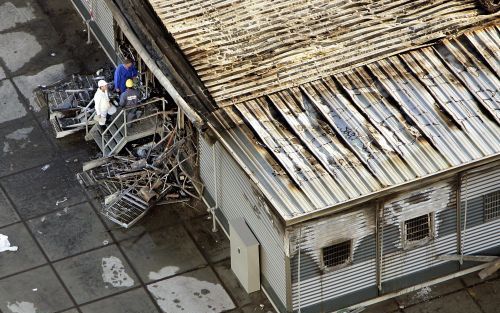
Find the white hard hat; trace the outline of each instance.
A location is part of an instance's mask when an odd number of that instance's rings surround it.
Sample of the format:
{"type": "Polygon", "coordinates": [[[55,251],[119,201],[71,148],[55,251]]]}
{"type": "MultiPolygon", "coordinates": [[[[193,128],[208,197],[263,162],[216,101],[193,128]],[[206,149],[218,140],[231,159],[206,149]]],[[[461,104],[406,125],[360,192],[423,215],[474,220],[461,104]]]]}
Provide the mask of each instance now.
{"type": "Polygon", "coordinates": [[[99,80],[98,83],[98,87],[102,87],[107,85],[108,83],[104,80],[99,80]]]}

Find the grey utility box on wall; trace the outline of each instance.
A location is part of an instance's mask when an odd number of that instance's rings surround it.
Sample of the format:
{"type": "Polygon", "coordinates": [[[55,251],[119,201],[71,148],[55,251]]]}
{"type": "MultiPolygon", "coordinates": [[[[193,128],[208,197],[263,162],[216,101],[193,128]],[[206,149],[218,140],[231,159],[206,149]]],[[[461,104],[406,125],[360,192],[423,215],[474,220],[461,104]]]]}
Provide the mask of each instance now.
{"type": "Polygon", "coordinates": [[[260,276],[259,253],[259,243],[246,223],[244,219],[233,219],[230,223],[230,239],[231,261],[231,268],[239,280],[241,284],[245,289],[247,293],[251,293],[260,289],[260,276]]]}

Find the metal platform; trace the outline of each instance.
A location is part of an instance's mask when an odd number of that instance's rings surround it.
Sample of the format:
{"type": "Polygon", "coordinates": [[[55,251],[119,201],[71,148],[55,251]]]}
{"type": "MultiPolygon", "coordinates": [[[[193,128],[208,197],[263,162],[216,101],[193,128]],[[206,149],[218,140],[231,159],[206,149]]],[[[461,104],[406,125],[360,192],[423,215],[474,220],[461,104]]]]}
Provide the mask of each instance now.
{"type": "Polygon", "coordinates": [[[124,108],[116,114],[113,120],[104,130],[97,123],[92,127],[86,136],[86,140],[94,140],[103,153],[103,156],[110,156],[118,153],[124,148],[127,143],[156,134],[162,135],[164,131],[164,126],[166,117],[165,112],[165,107],[166,101],[162,98],[155,98],[132,108],[124,108]],[[131,110],[138,110],[142,111],[142,116],[136,119],[130,120],[127,116],[131,110]]]}

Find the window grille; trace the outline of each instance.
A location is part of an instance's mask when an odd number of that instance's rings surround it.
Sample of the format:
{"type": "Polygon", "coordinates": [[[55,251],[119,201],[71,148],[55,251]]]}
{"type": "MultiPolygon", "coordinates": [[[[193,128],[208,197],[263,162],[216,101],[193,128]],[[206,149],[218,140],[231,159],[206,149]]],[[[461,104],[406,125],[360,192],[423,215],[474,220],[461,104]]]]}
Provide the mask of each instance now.
{"type": "Polygon", "coordinates": [[[425,215],[420,216],[404,221],[404,247],[406,248],[425,243],[433,238],[433,215],[434,214],[430,213],[425,215]]]}
{"type": "Polygon", "coordinates": [[[499,217],[500,217],[500,191],[496,191],[491,193],[490,193],[483,196],[483,198],[484,218],[485,222],[490,221],[499,217]]]}
{"type": "Polygon", "coordinates": [[[322,255],[323,263],[324,267],[329,268],[338,267],[350,263],[351,259],[351,240],[347,241],[325,247],[322,248],[322,255]]]}

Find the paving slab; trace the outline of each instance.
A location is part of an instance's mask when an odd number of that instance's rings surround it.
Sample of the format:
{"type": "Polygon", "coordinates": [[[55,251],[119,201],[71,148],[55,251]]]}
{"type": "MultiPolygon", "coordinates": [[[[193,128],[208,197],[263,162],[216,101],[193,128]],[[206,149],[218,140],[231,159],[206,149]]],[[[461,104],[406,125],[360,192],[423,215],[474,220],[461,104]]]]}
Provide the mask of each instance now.
{"type": "Polygon", "coordinates": [[[237,278],[231,269],[231,264],[230,260],[225,260],[219,263],[218,263],[213,266],[218,276],[227,288],[227,290],[235,301],[239,308],[250,304],[255,303],[259,304],[267,302],[267,298],[265,296],[262,292],[255,292],[248,294],[239,282],[237,278]]]}
{"type": "Polygon", "coordinates": [[[74,309],[70,309],[72,310],[68,310],[60,313],[79,313],[78,310],[74,309]]]}
{"type": "Polygon", "coordinates": [[[361,312],[366,313],[389,313],[398,312],[399,310],[399,306],[397,302],[393,299],[388,299],[390,300],[383,301],[367,307],[361,312]]]}
{"type": "Polygon", "coordinates": [[[469,296],[465,290],[463,290],[458,292],[442,297],[434,299],[431,301],[420,303],[410,307],[404,309],[404,313],[431,313],[435,312],[444,313],[482,313],[479,307],[474,303],[473,299],[469,296]]]}
{"type": "Polygon", "coordinates": [[[9,49],[4,49],[0,57],[9,71],[14,72],[20,69],[40,52],[43,50],[41,45],[35,36],[25,31],[17,31],[13,32],[9,32],[0,34],[0,47],[9,47],[9,49]]]}
{"type": "MultiPolygon", "coordinates": [[[[129,229],[125,229],[110,221],[106,220],[108,226],[117,240],[123,240],[128,238],[135,237],[172,225],[181,223],[184,221],[197,216],[200,214],[205,214],[205,206],[200,206],[197,201],[191,201],[189,205],[184,203],[179,203],[154,207],[135,225],[129,229]]],[[[98,207],[102,206],[98,201],[94,201],[94,204],[98,207]]]]}
{"type": "Polygon", "coordinates": [[[19,217],[6,197],[5,193],[1,190],[0,191],[0,228],[6,225],[11,224],[20,220],[19,217]]]}
{"type": "Polygon", "coordinates": [[[68,170],[62,160],[57,160],[6,178],[0,180],[1,183],[17,209],[22,218],[26,219],[77,204],[85,201],[86,199],[84,194],[80,187],[75,175],[68,170]]]}
{"type": "Polygon", "coordinates": [[[51,268],[48,265],[0,280],[0,309],[4,312],[24,312],[28,313],[33,312],[57,312],[73,306],[74,305],[58,279],[51,268]],[[33,307],[37,311],[21,310],[21,308],[28,308],[33,307]]]}
{"type": "Polygon", "coordinates": [[[95,300],[120,292],[124,291],[138,285],[139,283],[130,266],[126,261],[124,257],[115,245],[111,245],[106,247],[73,257],[54,263],[54,267],[69,290],[75,299],[79,304],[95,300]]]}
{"type": "Polygon", "coordinates": [[[123,250],[143,281],[148,282],[155,281],[204,266],[206,262],[194,243],[182,225],[176,225],[156,231],[145,233],[141,236],[123,241],[120,244],[123,250]]]}
{"type": "Polygon", "coordinates": [[[0,80],[2,80],[6,78],[6,75],[4,70],[0,65],[0,80]]]}
{"type": "Polygon", "coordinates": [[[0,229],[0,234],[8,236],[11,247],[18,246],[18,251],[6,251],[0,253],[0,277],[2,277],[20,272],[46,263],[46,260],[42,253],[24,225],[21,223],[17,223],[0,229]]]}
{"type": "Polygon", "coordinates": [[[50,214],[35,218],[29,221],[28,224],[37,240],[48,257],[52,261],[73,255],[94,248],[107,245],[113,242],[111,237],[88,202],[82,204],[59,210],[50,214]]]}
{"type": "Polygon", "coordinates": [[[22,1],[6,1],[0,5],[0,31],[4,31],[10,29],[19,25],[20,24],[26,23],[35,19],[39,9],[39,7],[30,2],[22,1]]]}
{"type": "Polygon", "coordinates": [[[24,118],[9,122],[6,127],[0,127],[0,158],[3,162],[0,162],[0,177],[42,164],[50,162],[56,153],[43,134],[41,130],[31,118],[24,118]]]}
{"type": "Polygon", "coordinates": [[[500,279],[496,279],[494,280],[488,281],[482,284],[480,284],[468,289],[469,293],[477,302],[483,311],[485,313],[496,313],[500,312],[500,279]]]}
{"type": "Polygon", "coordinates": [[[190,222],[186,223],[186,227],[200,247],[207,258],[212,263],[221,261],[230,257],[230,244],[228,239],[222,230],[221,230],[219,225],[217,225],[218,232],[212,232],[212,222],[211,215],[207,214],[199,218],[190,220],[190,222]]]}
{"type": "Polygon", "coordinates": [[[422,288],[413,292],[397,297],[396,300],[401,306],[406,307],[418,303],[428,301],[443,295],[455,292],[464,288],[465,287],[460,279],[454,279],[435,285],[422,288]]]}
{"type": "Polygon", "coordinates": [[[27,113],[25,109],[18,96],[18,94],[14,86],[10,80],[2,80],[0,83],[0,107],[2,108],[0,111],[0,124],[5,123],[3,122],[14,120],[25,116],[27,113]]]}
{"type": "Polygon", "coordinates": [[[216,313],[234,309],[235,305],[213,272],[210,268],[205,268],[177,276],[148,285],[147,289],[153,296],[162,310],[169,313],[184,313],[188,312],[207,313],[216,313]]]}
{"type": "Polygon", "coordinates": [[[81,307],[81,311],[84,313],[100,313],[104,312],[109,313],[157,313],[159,312],[153,303],[150,297],[143,288],[139,288],[98,301],[81,307]]]}
{"type": "MultiPolygon", "coordinates": [[[[66,71],[66,64],[56,64],[47,67],[33,74],[29,74],[18,76],[13,78],[14,83],[19,89],[25,99],[28,99],[31,110],[35,112],[40,112],[41,108],[35,100],[33,92],[38,86],[43,85],[49,85],[63,79],[67,76],[66,71]]],[[[44,114],[43,116],[45,120],[48,116],[44,114]]]]}

